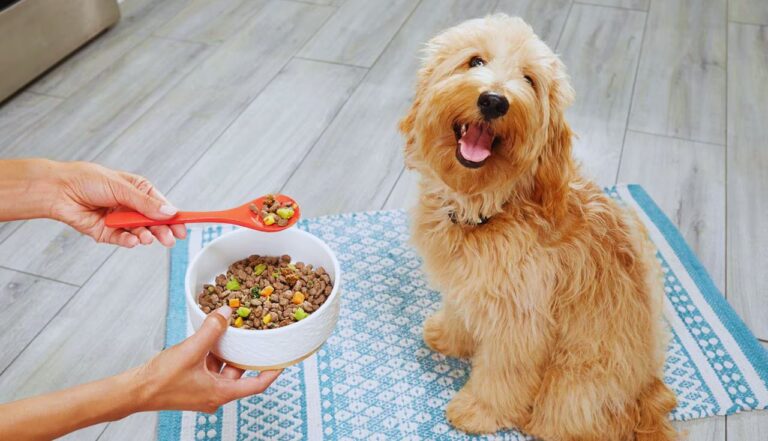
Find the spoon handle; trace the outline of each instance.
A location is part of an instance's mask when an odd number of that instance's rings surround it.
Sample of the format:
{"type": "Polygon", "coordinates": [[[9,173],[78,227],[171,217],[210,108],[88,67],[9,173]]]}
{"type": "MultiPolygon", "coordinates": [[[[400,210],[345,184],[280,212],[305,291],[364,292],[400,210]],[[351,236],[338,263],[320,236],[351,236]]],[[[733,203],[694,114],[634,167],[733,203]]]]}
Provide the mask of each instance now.
{"type": "Polygon", "coordinates": [[[167,225],[191,223],[233,223],[231,218],[227,216],[227,212],[221,211],[195,212],[178,212],[174,217],[164,220],[155,220],[133,211],[117,211],[107,214],[105,221],[106,226],[112,228],[122,228],[127,229],[132,228],[163,225],[167,225]]]}

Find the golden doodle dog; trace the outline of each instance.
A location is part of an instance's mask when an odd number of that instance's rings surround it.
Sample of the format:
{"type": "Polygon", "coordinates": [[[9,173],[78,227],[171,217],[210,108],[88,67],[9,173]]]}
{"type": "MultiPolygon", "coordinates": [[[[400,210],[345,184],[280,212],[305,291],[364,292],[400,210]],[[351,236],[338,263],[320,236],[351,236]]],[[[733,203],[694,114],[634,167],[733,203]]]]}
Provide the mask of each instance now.
{"type": "Polygon", "coordinates": [[[472,369],[469,380],[447,405],[446,416],[454,426],[469,433],[486,433],[513,427],[548,441],[665,441],[677,439],[667,416],[677,401],[661,378],[668,333],[662,317],[662,281],[654,247],[637,219],[605,196],[595,184],[582,177],[572,157],[572,132],[563,116],[574,95],[562,63],[522,19],[498,15],[468,21],[441,33],[428,43],[414,102],[399,127],[406,137],[405,163],[420,174],[418,207],[413,213],[413,241],[420,252],[431,283],[442,292],[443,306],[424,323],[424,339],[432,349],[452,357],[471,357],[472,369]]]}

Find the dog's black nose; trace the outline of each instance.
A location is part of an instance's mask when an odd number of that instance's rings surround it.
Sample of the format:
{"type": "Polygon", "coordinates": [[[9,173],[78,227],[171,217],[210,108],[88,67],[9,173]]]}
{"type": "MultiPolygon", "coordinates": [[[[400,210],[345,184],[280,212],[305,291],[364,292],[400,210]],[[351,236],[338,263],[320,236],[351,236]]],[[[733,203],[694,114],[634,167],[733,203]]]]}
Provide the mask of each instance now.
{"type": "Polygon", "coordinates": [[[496,118],[505,115],[509,107],[509,101],[503,96],[496,93],[486,91],[486,92],[481,93],[478,99],[477,104],[483,116],[488,120],[496,118]]]}

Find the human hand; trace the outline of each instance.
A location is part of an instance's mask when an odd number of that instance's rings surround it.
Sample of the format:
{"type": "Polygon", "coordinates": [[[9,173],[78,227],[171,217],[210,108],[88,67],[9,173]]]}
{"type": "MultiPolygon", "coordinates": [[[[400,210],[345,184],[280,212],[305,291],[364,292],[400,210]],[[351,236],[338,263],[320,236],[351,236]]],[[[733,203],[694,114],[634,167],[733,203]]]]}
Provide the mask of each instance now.
{"type": "Polygon", "coordinates": [[[84,162],[73,162],[69,163],[56,163],[52,172],[56,190],[51,207],[51,217],[69,225],[78,231],[93,238],[98,242],[110,243],[130,248],[140,244],[147,245],[153,243],[153,236],[164,245],[171,248],[175,243],[175,238],[183,239],[186,235],[186,226],[181,224],[167,226],[141,227],[128,230],[111,228],[105,226],[105,217],[111,211],[125,209],[135,210],[153,219],[163,220],[173,217],[177,211],[148,180],[138,175],[112,170],[96,164],[84,162]]]}
{"type": "Polygon", "coordinates": [[[141,387],[140,410],[189,410],[213,413],[222,405],[233,400],[261,393],[279,376],[282,371],[263,371],[258,376],[242,378],[244,371],[232,366],[225,365],[213,355],[209,351],[228,328],[228,319],[231,314],[231,308],[225,305],[209,315],[196,333],[179,344],[160,353],[144,365],[134,371],[134,375],[141,387]]]}

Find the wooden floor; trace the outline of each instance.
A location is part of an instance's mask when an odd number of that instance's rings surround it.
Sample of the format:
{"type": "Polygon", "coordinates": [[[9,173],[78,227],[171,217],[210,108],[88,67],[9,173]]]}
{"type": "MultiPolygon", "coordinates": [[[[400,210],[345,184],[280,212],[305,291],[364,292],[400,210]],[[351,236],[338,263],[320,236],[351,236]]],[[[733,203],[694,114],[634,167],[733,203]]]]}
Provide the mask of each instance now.
{"type": "MultiPolygon", "coordinates": [[[[413,201],[414,176],[404,170],[396,123],[410,102],[419,46],[438,31],[465,19],[499,11],[525,17],[547,43],[561,54],[571,73],[578,100],[568,115],[578,134],[577,155],[599,183],[634,182],[642,184],[679,227],[730,302],[761,341],[768,342],[768,196],[768,3],[764,0],[396,0],[216,0],[124,0],[122,21],[0,107],[0,157],[41,156],[63,160],[88,160],[146,175],[179,206],[203,209],[228,206],[269,191],[282,190],[300,200],[306,215],[401,207],[413,201]]],[[[169,255],[160,246],[125,251],[97,244],[52,221],[0,224],[0,318],[0,401],[7,401],[107,376],[143,362],[163,347],[169,255]]],[[[768,432],[768,411],[680,423],[695,441],[758,440],[768,432]]],[[[69,437],[86,440],[141,440],[153,438],[156,414],[148,413],[86,429],[69,437]]]]}

